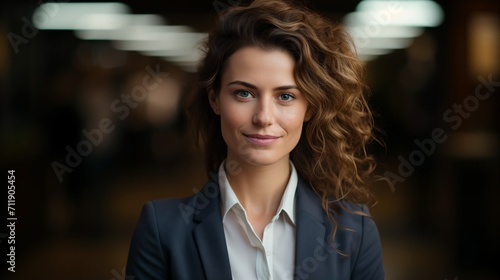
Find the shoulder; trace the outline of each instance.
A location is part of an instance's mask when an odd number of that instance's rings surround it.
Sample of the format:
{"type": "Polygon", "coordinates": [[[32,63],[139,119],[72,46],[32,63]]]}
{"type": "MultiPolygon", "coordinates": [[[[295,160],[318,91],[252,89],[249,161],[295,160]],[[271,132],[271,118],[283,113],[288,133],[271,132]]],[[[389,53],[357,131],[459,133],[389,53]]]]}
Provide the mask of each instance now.
{"type": "Polygon", "coordinates": [[[365,204],[354,203],[347,201],[338,202],[341,206],[341,210],[336,214],[337,222],[337,237],[347,239],[351,242],[358,244],[357,247],[366,239],[378,239],[379,237],[377,227],[375,221],[370,212],[369,207],[365,204]]]}
{"type": "Polygon", "coordinates": [[[171,216],[174,217],[179,213],[174,213],[179,210],[179,205],[191,204],[196,196],[197,195],[192,195],[187,197],[177,198],[169,198],[153,200],[149,201],[145,203],[144,208],[149,208],[157,213],[162,213],[162,217],[167,217],[171,216]]]}
{"type": "Polygon", "coordinates": [[[370,211],[367,205],[365,204],[354,203],[349,201],[341,201],[336,203],[340,210],[338,214],[339,224],[343,226],[363,227],[367,219],[373,221],[370,211]]]}
{"type": "Polygon", "coordinates": [[[352,260],[351,267],[355,279],[383,279],[384,272],[382,258],[382,248],[379,233],[375,221],[371,215],[368,207],[364,204],[358,204],[350,202],[343,202],[344,209],[338,216],[338,229],[336,239],[338,243],[337,245],[339,249],[351,255],[352,260]]]}
{"type": "Polygon", "coordinates": [[[325,238],[339,254],[334,254],[332,261],[351,273],[350,279],[384,279],[384,272],[382,260],[382,251],[379,234],[375,222],[370,213],[369,207],[364,204],[355,203],[344,200],[330,199],[340,210],[333,213],[330,217],[323,209],[319,195],[314,192],[310,186],[302,181],[301,185],[298,189],[297,206],[299,220],[298,218],[297,230],[301,227],[300,222],[308,221],[314,218],[324,226],[327,234],[325,238]],[[303,213],[307,213],[307,216],[303,216],[303,213]],[[334,236],[333,240],[330,238],[334,236]]]}
{"type": "Polygon", "coordinates": [[[318,221],[324,224],[328,231],[336,230],[336,238],[340,243],[349,247],[355,245],[354,247],[359,247],[359,244],[366,238],[378,239],[378,231],[374,220],[367,205],[344,200],[337,200],[335,197],[330,199],[335,206],[331,208],[332,214],[328,216],[322,205],[321,198],[304,180],[300,179],[299,182],[297,202],[298,211],[297,214],[302,216],[302,212],[308,213],[308,218],[312,216],[318,221]],[[335,211],[335,209],[340,211],[335,211]]]}
{"type": "Polygon", "coordinates": [[[153,200],[149,201],[145,203],[142,209],[141,215],[141,219],[146,218],[152,220],[160,229],[162,224],[168,224],[170,227],[179,224],[189,224],[192,217],[192,215],[186,215],[187,212],[195,212],[194,206],[196,205],[196,199],[197,195],[195,194],[190,196],[181,198],[173,198],[153,200]]]}
{"type": "Polygon", "coordinates": [[[156,240],[154,244],[169,247],[174,246],[176,240],[181,240],[187,235],[197,226],[193,221],[197,211],[195,207],[196,195],[182,198],[174,198],[154,200],[146,202],[143,207],[134,231],[134,238],[138,240],[156,240]]]}
{"type": "MultiPolygon", "coordinates": [[[[345,200],[339,200],[332,196],[328,201],[332,202],[331,206],[332,216],[336,216],[336,223],[338,223],[339,227],[344,227],[354,229],[360,229],[362,228],[366,218],[370,219],[371,215],[369,209],[366,204],[355,203],[345,200]]],[[[306,181],[299,177],[299,182],[297,190],[297,205],[299,209],[307,212],[319,221],[328,223],[328,216],[322,206],[322,202],[320,197],[306,181]]]]}
{"type": "Polygon", "coordinates": [[[193,194],[193,195],[181,198],[171,198],[148,201],[143,207],[140,219],[145,219],[156,224],[159,229],[167,227],[189,228],[195,222],[218,209],[219,193],[220,191],[218,183],[210,179],[200,190],[193,194]]]}

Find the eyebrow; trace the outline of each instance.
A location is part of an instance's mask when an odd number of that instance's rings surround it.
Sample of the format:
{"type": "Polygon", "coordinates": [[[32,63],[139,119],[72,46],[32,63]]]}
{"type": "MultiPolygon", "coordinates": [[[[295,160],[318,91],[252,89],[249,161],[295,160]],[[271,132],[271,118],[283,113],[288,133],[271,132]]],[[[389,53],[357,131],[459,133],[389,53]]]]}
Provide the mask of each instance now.
{"type": "MultiPolygon", "coordinates": [[[[254,85],[250,83],[238,80],[236,80],[227,84],[227,86],[233,85],[236,84],[242,85],[249,88],[253,89],[257,89],[258,88],[254,85]]],[[[273,89],[274,91],[279,90],[286,90],[293,89],[297,89],[299,88],[295,85],[282,85],[284,86],[280,86],[273,89]]]]}

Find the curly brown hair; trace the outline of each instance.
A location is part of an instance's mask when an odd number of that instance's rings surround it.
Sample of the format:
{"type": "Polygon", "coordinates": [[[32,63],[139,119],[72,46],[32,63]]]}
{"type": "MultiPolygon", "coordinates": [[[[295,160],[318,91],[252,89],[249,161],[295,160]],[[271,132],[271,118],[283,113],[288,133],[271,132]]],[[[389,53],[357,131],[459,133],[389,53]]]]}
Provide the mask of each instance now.
{"type": "Polygon", "coordinates": [[[300,176],[305,179],[321,198],[323,207],[331,218],[335,219],[335,212],[342,211],[342,201],[365,204],[371,201],[372,196],[367,187],[368,181],[376,165],[374,158],[367,153],[366,146],[374,139],[372,114],[367,102],[367,89],[364,83],[364,67],[358,59],[351,39],[343,27],[298,4],[293,5],[277,0],[258,0],[245,7],[232,7],[224,12],[204,43],[205,54],[198,67],[198,87],[188,99],[187,112],[191,120],[191,131],[195,132],[194,138],[197,143],[202,145],[206,154],[206,168],[208,172],[215,172],[227,154],[227,147],[222,137],[219,117],[214,113],[209,104],[208,93],[212,89],[217,95],[220,89],[221,77],[228,59],[233,53],[245,46],[257,46],[267,50],[276,49],[288,52],[295,60],[294,76],[298,87],[307,100],[311,116],[310,120],[305,123],[299,143],[291,153],[291,158],[300,176]]]}

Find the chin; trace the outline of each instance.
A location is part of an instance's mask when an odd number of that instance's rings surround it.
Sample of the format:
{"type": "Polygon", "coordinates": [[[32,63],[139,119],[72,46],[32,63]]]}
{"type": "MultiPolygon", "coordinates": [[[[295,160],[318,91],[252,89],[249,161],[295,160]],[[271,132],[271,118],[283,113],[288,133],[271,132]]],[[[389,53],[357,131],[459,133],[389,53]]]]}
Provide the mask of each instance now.
{"type": "Polygon", "coordinates": [[[284,159],[285,155],[279,155],[271,154],[268,152],[259,151],[257,152],[253,152],[242,155],[239,155],[241,160],[242,160],[251,165],[258,166],[266,166],[275,164],[284,159]]]}

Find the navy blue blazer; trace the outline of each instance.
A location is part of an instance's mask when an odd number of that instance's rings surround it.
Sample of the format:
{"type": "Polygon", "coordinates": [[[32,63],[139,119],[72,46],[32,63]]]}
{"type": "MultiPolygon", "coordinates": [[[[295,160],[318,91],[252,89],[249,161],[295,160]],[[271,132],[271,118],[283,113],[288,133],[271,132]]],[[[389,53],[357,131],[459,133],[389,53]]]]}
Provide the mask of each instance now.
{"type": "MultiPolygon", "coordinates": [[[[190,197],[179,199],[169,199],[146,202],[131,241],[126,270],[127,279],[143,280],[148,279],[208,279],[217,280],[232,279],[221,215],[219,188],[216,176],[213,177],[200,192],[190,197]]],[[[332,243],[331,236],[333,226],[322,207],[320,198],[300,177],[296,192],[296,234],[295,279],[377,280],[384,279],[381,244],[375,222],[370,218],[343,211],[338,221],[340,227],[332,243]],[[345,252],[344,256],[338,252],[345,252]]],[[[348,208],[369,213],[365,205],[345,204],[348,208]]]]}

